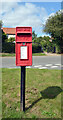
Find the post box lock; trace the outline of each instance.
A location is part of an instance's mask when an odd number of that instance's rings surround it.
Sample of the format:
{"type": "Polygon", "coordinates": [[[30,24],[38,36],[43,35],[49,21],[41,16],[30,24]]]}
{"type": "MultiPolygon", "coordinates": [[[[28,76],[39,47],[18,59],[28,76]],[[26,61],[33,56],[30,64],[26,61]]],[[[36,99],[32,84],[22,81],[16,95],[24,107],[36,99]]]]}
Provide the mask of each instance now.
{"type": "Polygon", "coordinates": [[[31,66],[32,64],[32,28],[30,27],[16,27],[16,45],[15,49],[16,53],[16,65],[19,66],[31,66]]]}
{"type": "Polygon", "coordinates": [[[23,45],[25,45],[25,42],[23,42],[23,45]]]}

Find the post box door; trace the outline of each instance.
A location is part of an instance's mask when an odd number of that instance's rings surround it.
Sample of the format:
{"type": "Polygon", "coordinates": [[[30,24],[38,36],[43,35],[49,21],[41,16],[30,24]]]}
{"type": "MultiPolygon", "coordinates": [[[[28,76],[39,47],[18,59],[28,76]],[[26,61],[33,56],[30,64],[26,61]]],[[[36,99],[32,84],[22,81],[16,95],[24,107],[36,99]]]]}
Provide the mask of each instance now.
{"type": "Polygon", "coordinates": [[[16,65],[19,66],[31,66],[32,64],[32,43],[26,43],[25,47],[24,44],[23,46],[21,42],[20,44],[18,43],[17,42],[16,49],[19,51],[17,52],[16,53],[16,65]],[[25,51],[26,49],[26,53],[25,55],[25,51]],[[24,50],[23,51],[23,49],[24,49],[24,50]]]}

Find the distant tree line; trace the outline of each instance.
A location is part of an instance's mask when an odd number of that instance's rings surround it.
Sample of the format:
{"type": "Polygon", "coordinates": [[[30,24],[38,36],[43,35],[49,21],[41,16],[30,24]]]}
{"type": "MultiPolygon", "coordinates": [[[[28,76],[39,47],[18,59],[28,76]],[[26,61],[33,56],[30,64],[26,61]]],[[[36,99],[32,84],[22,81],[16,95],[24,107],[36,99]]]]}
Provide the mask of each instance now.
{"type": "MultiPolygon", "coordinates": [[[[48,52],[52,52],[53,54],[54,50],[54,46],[53,42],[48,41],[50,40],[50,37],[48,36],[41,37],[37,37],[37,34],[36,36],[35,31],[33,31],[32,36],[32,51],[33,53],[44,52],[44,51],[48,52]]],[[[3,31],[2,29],[2,52],[7,53],[15,53],[15,42],[14,44],[15,38],[9,38],[8,40],[7,36],[3,31]]]]}
{"type": "MultiPolygon", "coordinates": [[[[48,52],[56,53],[55,52],[55,45],[53,43],[52,39],[48,36],[41,37],[43,36],[37,37],[37,33],[36,35],[34,30],[33,32],[32,35],[32,44],[34,47],[35,49],[36,47],[36,46],[40,48],[40,52],[45,52],[43,51],[48,52]]],[[[39,51],[38,50],[38,52],[39,52],[39,51]]]]}

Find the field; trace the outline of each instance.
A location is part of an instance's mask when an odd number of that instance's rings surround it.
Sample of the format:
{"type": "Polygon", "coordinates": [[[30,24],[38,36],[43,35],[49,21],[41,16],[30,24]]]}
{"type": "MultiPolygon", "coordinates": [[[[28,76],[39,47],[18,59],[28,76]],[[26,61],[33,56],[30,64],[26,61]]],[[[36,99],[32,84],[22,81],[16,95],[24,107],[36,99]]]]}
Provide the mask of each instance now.
{"type": "Polygon", "coordinates": [[[61,71],[59,70],[48,70],[32,69],[26,69],[26,79],[25,100],[25,112],[20,111],[20,69],[11,69],[3,68],[2,71],[2,110],[3,118],[47,118],[47,119],[48,120],[48,118],[57,118],[61,118],[61,95],[62,91],[61,86],[61,71]]]}

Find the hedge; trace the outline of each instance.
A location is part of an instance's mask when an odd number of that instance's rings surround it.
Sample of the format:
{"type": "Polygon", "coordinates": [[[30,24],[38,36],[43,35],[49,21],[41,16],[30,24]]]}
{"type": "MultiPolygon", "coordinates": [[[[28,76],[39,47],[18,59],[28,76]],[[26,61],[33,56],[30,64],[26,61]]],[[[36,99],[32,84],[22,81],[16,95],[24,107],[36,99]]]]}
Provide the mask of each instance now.
{"type": "MultiPolygon", "coordinates": [[[[5,53],[15,53],[15,44],[10,42],[5,42],[7,43],[3,43],[2,46],[2,52],[5,53]]],[[[41,52],[41,46],[37,44],[34,44],[33,42],[32,47],[32,51],[33,53],[37,53],[41,52]]]]}
{"type": "Polygon", "coordinates": [[[33,42],[32,47],[32,53],[37,53],[41,52],[41,46],[38,44],[34,44],[33,42]]]}
{"type": "Polygon", "coordinates": [[[15,53],[15,44],[10,42],[6,42],[8,43],[3,43],[2,46],[2,52],[7,53],[15,53]]]}

